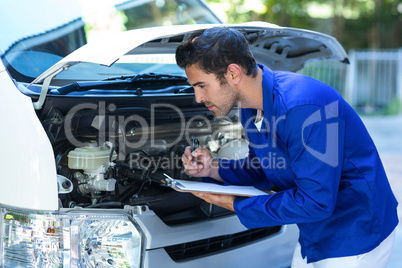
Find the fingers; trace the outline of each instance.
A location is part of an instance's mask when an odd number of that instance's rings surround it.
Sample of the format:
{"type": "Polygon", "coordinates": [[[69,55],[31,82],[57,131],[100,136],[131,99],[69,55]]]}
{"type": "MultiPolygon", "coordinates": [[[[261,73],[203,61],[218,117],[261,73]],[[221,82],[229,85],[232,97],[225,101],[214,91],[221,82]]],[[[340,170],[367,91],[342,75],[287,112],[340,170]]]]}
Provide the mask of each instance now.
{"type": "Polygon", "coordinates": [[[184,169],[184,173],[190,176],[199,177],[208,177],[212,176],[219,181],[219,175],[215,174],[219,164],[218,160],[212,157],[211,152],[206,148],[198,148],[192,152],[190,146],[186,147],[186,148],[182,157],[183,165],[184,169]]]}
{"type": "MultiPolygon", "coordinates": [[[[189,145],[185,150],[183,155],[182,156],[182,161],[185,166],[190,165],[190,164],[194,164],[194,158],[191,151],[191,147],[189,145]]],[[[193,166],[195,165],[191,165],[193,166]]]]}
{"type": "Polygon", "coordinates": [[[185,169],[193,170],[194,169],[198,169],[202,168],[202,165],[200,165],[201,161],[195,156],[191,154],[195,152],[192,152],[187,147],[186,149],[183,155],[182,154],[182,159],[185,169]]]}
{"type": "Polygon", "coordinates": [[[198,177],[203,177],[202,173],[201,175],[202,168],[197,168],[199,169],[184,169],[185,174],[189,175],[187,176],[198,177]]]}
{"type": "Polygon", "coordinates": [[[203,192],[191,192],[193,195],[199,198],[204,200],[204,201],[208,202],[208,194],[203,192]]]}
{"type": "Polygon", "coordinates": [[[187,175],[192,176],[197,176],[204,167],[201,157],[205,154],[205,150],[209,152],[207,149],[196,149],[193,153],[191,150],[191,146],[187,146],[185,150],[183,155],[182,156],[182,160],[184,168],[184,171],[187,175]]]}
{"type": "Polygon", "coordinates": [[[191,153],[191,156],[195,158],[202,157],[211,158],[211,154],[209,150],[205,148],[199,148],[195,150],[191,153]]]}
{"type": "Polygon", "coordinates": [[[229,210],[234,211],[233,203],[236,197],[232,195],[217,194],[213,194],[201,192],[190,192],[197,197],[202,199],[207,202],[224,208],[229,210]]]}
{"type": "Polygon", "coordinates": [[[191,146],[187,146],[185,149],[184,154],[182,156],[182,160],[185,165],[186,165],[188,161],[192,161],[193,160],[193,156],[190,154],[192,153],[191,150],[191,146]]]}
{"type": "Polygon", "coordinates": [[[194,196],[202,198],[200,197],[204,197],[205,194],[202,192],[191,192],[194,196]]]}

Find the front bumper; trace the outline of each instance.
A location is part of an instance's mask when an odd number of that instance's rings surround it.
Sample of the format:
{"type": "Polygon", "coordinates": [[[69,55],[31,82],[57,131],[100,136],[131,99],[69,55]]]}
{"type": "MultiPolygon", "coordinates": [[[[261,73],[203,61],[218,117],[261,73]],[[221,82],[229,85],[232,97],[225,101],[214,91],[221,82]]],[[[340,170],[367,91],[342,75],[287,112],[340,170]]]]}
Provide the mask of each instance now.
{"type": "Polygon", "coordinates": [[[230,248],[226,248],[222,251],[218,251],[200,255],[192,258],[178,261],[174,261],[168,253],[166,248],[173,245],[181,245],[185,248],[190,243],[208,239],[214,242],[214,238],[243,232],[247,229],[241,224],[236,215],[232,215],[228,216],[201,222],[176,226],[172,227],[165,224],[151,210],[147,210],[135,218],[147,238],[146,241],[146,249],[144,255],[144,267],[189,267],[193,268],[202,267],[268,267],[289,267],[297,241],[298,235],[298,230],[296,225],[281,226],[278,231],[271,235],[242,245],[235,245],[230,248]]]}

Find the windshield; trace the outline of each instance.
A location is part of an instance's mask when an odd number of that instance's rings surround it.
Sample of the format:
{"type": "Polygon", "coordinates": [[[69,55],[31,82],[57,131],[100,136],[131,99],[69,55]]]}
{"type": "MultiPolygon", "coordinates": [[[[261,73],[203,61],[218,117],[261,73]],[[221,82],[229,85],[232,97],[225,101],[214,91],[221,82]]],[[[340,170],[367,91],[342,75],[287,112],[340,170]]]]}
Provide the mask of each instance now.
{"type": "MultiPolygon", "coordinates": [[[[39,0],[35,1],[13,0],[13,1],[0,1],[0,24],[9,26],[0,28],[0,55],[11,76],[19,82],[30,82],[62,58],[88,42],[92,42],[109,34],[138,28],[184,24],[220,23],[219,19],[210,11],[202,0],[107,0],[103,1],[93,0],[39,0]]],[[[122,62],[114,68],[123,68],[125,73],[133,74],[138,70],[144,70],[144,66],[132,66],[128,69],[127,64],[122,62]]],[[[147,62],[143,64],[150,70],[162,70],[167,68],[159,64],[147,62]]],[[[92,66],[83,66],[74,73],[78,75],[92,66]]],[[[96,79],[98,74],[105,74],[100,68],[98,72],[92,72],[92,78],[96,79]]],[[[114,75],[114,70],[108,70],[106,75],[114,75]]],[[[78,81],[81,77],[75,77],[78,81]]]]}
{"type": "Polygon", "coordinates": [[[52,85],[62,86],[75,81],[104,80],[113,77],[134,75],[140,73],[157,73],[162,74],[185,75],[184,70],[178,67],[176,63],[174,54],[154,54],[150,55],[136,55],[124,56],[111,66],[110,67],[92,63],[83,62],[79,64],[71,66],[67,71],[60,73],[52,83],[52,85]]]}

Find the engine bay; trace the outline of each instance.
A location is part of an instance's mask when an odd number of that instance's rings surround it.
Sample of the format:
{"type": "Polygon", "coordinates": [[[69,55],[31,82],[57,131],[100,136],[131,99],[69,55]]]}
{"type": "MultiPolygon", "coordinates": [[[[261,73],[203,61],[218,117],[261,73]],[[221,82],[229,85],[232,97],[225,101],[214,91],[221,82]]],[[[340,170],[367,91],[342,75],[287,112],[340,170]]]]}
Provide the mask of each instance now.
{"type": "Polygon", "coordinates": [[[62,98],[54,97],[47,100],[53,105],[48,110],[46,106],[39,115],[54,149],[58,178],[59,206],[65,208],[83,207],[104,209],[115,208],[122,208],[127,205],[147,207],[152,210],[166,223],[172,225],[187,222],[198,221],[229,214],[231,212],[206,203],[191,194],[178,192],[163,184],[164,172],[173,178],[192,180],[201,180],[201,178],[189,177],[184,173],[181,159],[185,149],[195,139],[199,142],[199,146],[209,148],[214,157],[224,158],[243,157],[248,150],[248,146],[244,138],[243,128],[239,122],[237,111],[232,111],[226,118],[216,119],[202,107],[180,107],[164,103],[156,107],[119,107],[106,103],[98,103],[96,107],[88,103],[84,106],[70,108],[60,106],[56,109],[54,103],[62,103],[62,98]],[[102,113],[101,107],[107,107],[102,113]]]}

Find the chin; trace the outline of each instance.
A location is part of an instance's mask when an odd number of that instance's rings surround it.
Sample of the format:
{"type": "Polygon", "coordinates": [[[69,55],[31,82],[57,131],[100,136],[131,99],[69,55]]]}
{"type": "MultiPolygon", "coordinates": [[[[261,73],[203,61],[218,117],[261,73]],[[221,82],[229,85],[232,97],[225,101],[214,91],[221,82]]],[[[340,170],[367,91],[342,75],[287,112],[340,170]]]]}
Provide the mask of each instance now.
{"type": "Polygon", "coordinates": [[[229,113],[230,112],[224,112],[218,111],[220,112],[214,112],[214,117],[217,118],[222,118],[226,117],[229,113]]]}

